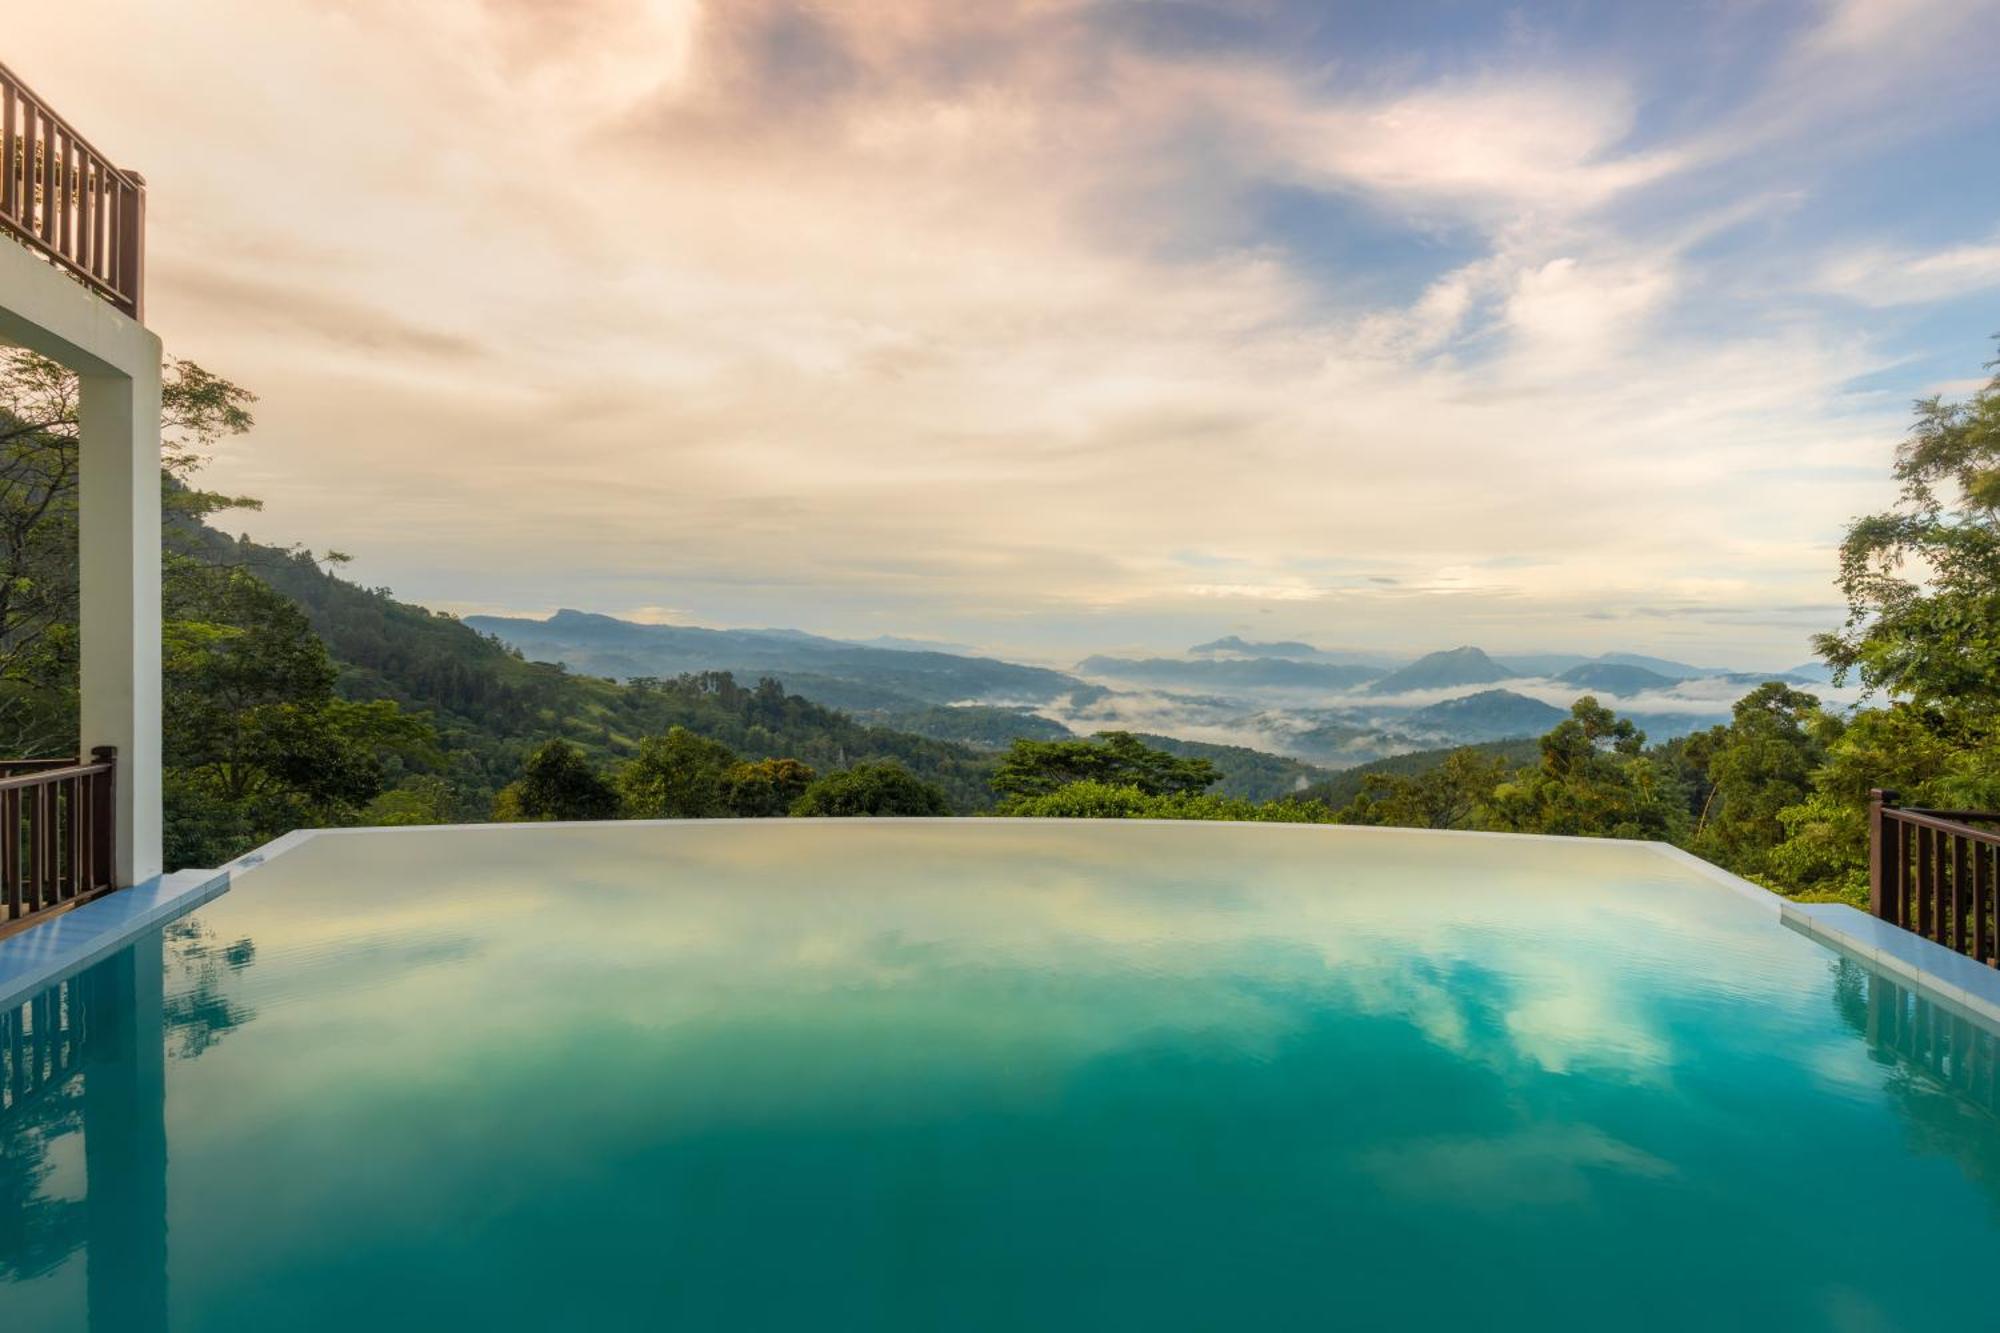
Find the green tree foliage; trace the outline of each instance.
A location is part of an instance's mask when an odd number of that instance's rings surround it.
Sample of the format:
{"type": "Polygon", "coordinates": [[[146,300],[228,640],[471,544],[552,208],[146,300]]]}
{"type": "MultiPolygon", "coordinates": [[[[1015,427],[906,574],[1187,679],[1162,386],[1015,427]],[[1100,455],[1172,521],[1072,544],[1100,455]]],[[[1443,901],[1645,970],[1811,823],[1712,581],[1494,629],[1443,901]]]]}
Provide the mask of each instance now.
{"type": "Polygon", "coordinates": [[[1042,741],[1018,738],[993,772],[991,789],[1006,802],[1048,795],[1072,783],[1088,781],[1112,787],[1132,787],[1147,795],[1198,794],[1219,780],[1221,773],[1207,759],[1176,756],[1146,745],[1131,733],[1111,730],[1088,740],[1042,741]]]}
{"type": "Polygon", "coordinates": [[[1811,795],[1813,774],[1825,761],[1829,736],[1838,724],[1824,714],[1817,697],[1771,680],[1734,704],[1732,723],[1709,732],[1688,753],[1701,759],[1707,789],[1693,832],[1692,850],[1742,875],[1768,876],[1771,854],[1788,835],[1780,813],[1811,795]]]}
{"type": "Polygon", "coordinates": [[[1859,519],[1851,527],[1841,549],[1840,583],[1850,605],[1846,628],[1817,640],[1822,653],[1843,679],[1853,674],[1867,687],[1917,710],[1923,723],[1952,741],[1988,744],[2000,726],[2000,374],[1964,403],[1948,404],[1935,397],[1917,403],[1917,423],[1898,450],[1892,471],[1903,490],[1893,510],[1859,519]]]}
{"type": "Polygon", "coordinates": [[[1540,763],[1497,787],[1491,800],[1495,826],[1506,831],[1678,841],[1688,828],[1684,798],[1667,770],[1643,755],[1645,735],[1628,719],[1620,718],[1589,695],[1575,702],[1571,715],[1542,738],[1540,763]]]}
{"type": "Polygon", "coordinates": [[[580,748],[559,739],[544,742],[529,753],[519,780],[502,789],[495,801],[494,818],[505,821],[564,821],[612,819],[619,814],[619,791],[593,767],[580,748]]]}
{"type": "Polygon", "coordinates": [[[1334,817],[1326,807],[1315,802],[1276,800],[1260,803],[1244,798],[1197,792],[1152,793],[1131,785],[1116,785],[1088,779],[1066,784],[1039,795],[1012,798],[1001,807],[1002,814],[1033,818],[1201,820],[1243,822],[1331,823],[1334,817]]]}
{"type": "Polygon", "coordinates": [[[730,814],[722,793],[722,776],[739,763],[737,756],[725,745],[676,725],[662,736],[648,738],[640,744],[637,754],[620,769],[617,781],[623,812],[627,818],[656,819],[720,818],[730,814]]]}
{"type": "Polygon", "coordinates": [[[1915,424],[1896,452],[1892,473],[1903,487],[1895,507],[1852,523],[1842,547],[1839,580],[1849,606],[1845,627],[1816,641],[1840,683],[1856,678],[1880,703],[1841,721],[1823,718],[1813,729],[1823,752],[1807,793],[1776,816],[1786,836],[1766,857],[1771,883],[1788,891],[1865,901],[1868,791],[1877,787],[1895,790],[1907,804],[2000,810],[2000,374],[1967,400],[1953,405],[1935,397],[1917,403],[1915,424]]]}
{"type": "Polygon", "coordinates": [[[1495,792],[1511,771],[1506,761],[1495,755],[1468,747],[1455,750],[1441,763],[1410,776],[1385,773],[1371,775],[1364,780],[1361,792],[1339,813],[1341,823],[1432,829],[1476,829],[1490,827],[1494,818],[1491,809],[1495,792]]]}
{"type": "Polygon", "coordinates": [[[400,785],[377,795],[363,812],[359,822],[365,825],[390,827],[452,824],[466,821],[456,792],[446,780],[433,774],[418,774],[405,779],[400,785]]]}
{"type": "MultiPolygon", "coordinates": [[[[0,353],[0,752],[10,756],[55,756],[76,754],[76,621],[78,597],[78,381],[72,372],[37,354],[17,350],[0,353]]],[[[256,507],[254,501],[196,489],[189,483],[209,444],[249,428],[251,395],[187,361],[167,360],[162,397],[164,507],[169,539],[192,523],[225,509],[256,507]]]]}
{"type": "Polygon", "coordinates": [[[811,767],[794,759],[783,758],[751,762],[739,762],[723,772],[719,780],[719,793],[725,813],[737,818],[760,818],[785,816],[818,777],[811,767]]]}
{"type": "Polygon", "coordinates": [[[163,646],[164,746],[169,814],[187,817],[191,829],[176,841],[177,854],[210,865],[293,828],[354,822],[399,772],[435,764],[432,732],[424,721],[384,701],[353,702],[334,695],[335,668],[296,606],[242,571],[181,569],[169,578],[163,646]]]}
{"type": "Polygon", "coordinates": [[[863,764],[818,778],[810,784],[793,805],[790,814],[800,817],[913,816],[939,816],[951,813],[943,791],[924,782],[893,761],[863,764]]]}

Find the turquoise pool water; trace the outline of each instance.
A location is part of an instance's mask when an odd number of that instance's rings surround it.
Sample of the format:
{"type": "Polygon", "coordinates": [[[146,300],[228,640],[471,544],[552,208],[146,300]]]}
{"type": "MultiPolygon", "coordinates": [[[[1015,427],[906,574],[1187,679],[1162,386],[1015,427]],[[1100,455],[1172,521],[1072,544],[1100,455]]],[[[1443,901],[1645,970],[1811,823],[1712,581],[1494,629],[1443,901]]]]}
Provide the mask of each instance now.
{"type": "Polygon", "coordinates": [[[2000,1170],[1992,1039],[1827,950],[1675,861],[1627,846],[1281,827],[777,821],[769,824],[413,831],[323,836],[245,876],[232,891],[11,1015],[0,1029],[0,1330],[777,1329],[1921,1329],[1993,1327],[2000,1170]]]}

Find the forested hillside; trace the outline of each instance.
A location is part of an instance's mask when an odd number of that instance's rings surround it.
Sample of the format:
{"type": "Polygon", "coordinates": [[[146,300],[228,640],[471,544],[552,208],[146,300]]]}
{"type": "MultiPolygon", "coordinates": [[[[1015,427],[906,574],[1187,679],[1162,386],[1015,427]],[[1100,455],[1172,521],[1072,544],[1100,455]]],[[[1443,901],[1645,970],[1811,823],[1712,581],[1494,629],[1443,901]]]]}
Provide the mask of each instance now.
{"type": "Polygon", "coordinates": [[[398,600],[385,589],[365,589],[303,554],[222,536],[209,529],[202,540],[212,559],[238,564],[299,604],[339,667],[338,690],[351,700],[384,699],[430,714],[464,813],[482,815],[499,789],[518,775],[527,751],[548,738],[567,739],[602,764],[633,755],[642,739],[678,726],[722,742],[747,759],[796,758],[822,770],[891,759],[945,790],[955,809],[971,812],[991,804],[985,781],[993,760],[972,747],[865,724],[773,685],[737,681],[725,672],[622,683],[571,673],[561,665],[526,661],[519,653],[451,616],[398,600]]]}

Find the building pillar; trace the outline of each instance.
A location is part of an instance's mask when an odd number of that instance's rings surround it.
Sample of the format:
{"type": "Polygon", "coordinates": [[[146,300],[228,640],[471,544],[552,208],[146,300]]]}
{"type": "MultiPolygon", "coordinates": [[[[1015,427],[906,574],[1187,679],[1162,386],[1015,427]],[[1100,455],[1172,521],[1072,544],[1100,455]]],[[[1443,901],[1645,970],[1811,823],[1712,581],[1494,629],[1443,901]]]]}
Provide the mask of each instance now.
{"type": "Polygon", "coordinates": [[[100,746],[116,746],[116,880],[121,887],[139,883],[162,871],[160,365],[156,358],[127,375],[83,373],[80,377],[79,495],[81,754],[100,746]]]}

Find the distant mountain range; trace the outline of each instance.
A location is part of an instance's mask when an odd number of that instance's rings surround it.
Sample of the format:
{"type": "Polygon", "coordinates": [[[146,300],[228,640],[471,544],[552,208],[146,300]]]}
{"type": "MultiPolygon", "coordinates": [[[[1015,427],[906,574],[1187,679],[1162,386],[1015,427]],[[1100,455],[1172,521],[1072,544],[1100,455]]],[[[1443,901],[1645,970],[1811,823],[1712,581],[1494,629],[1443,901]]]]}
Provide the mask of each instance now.
{"type": "Polygon", "coordinates": [[[1216,689],[1220,688],[1345,690],[1379,677],[1380,668],[1275,657],[1190,660],[1171,658],[1129,659],[1095,655],[1078,664],[1077,671],[1121,681],[1174,688],[1216,689]]]}
{"type": "Polygon", "coordinates": [[[531,659],[559,662],[577,672],[620,679],[673,676],[704,671],[729,671],[741,679],[775,678],[789,690],[829,706],[873,714],[898,712],[929,705],[975,702],[1039,705],[1079,695],[1087,699],[1102,694],[1102,688],[1050,669],[906,646],[882,647],[831,639],[794,630],[727,630],[639,623],[573,610],[561,610],[543,620],[479,615],[464,618],[469,627],[498,638],[531,659]]]}
{"type": "Polygon", "coordinates": [[[1328,771],[1416,749],[1540,736],[1565,716],[1571,699],[1591,693],[1638,721],[1656,741],[1726,719],[1732,700],[1768,678],[1813,687],[1825,678],[1816,666],[1769,674],[1735,672],[1634,653],[1491,653],[1471,644],[1414,658],[1326,649],[1298,641],[1250,641],[1234,634],[1195,645],[1182,657],[1090,656],[1066,672],[957,651],[941,642],[885,636],[858,643],[786,628],[724,629],[638,623],[567,609],[544,619],[471,615],[464,623],[535,660],[560,663],[576,673],[622,679],[727,671],[745,682],[771,676],[794,693],[881,726],[990,753],[1022,738],[1046,740],[1121,728],[1179,740],[1175,744],[1223,765],[1233,794],[1274,794],[1322,779],[1328,771]]]}
{"type": "Polygon", "coordinates": [[[1231,635],[1191,647],[1187,652],[1194,656],[1224,656],[1278,658],[1376,667],[1386,671],[1403,664],[1409,659],[1396,654],[1354,649],[1325,649],[1297,641],[1253,642],[1231,635]]]}
{"type": "Polygon", "coordinates": [[[1628,696],[1655,690],[1671,690],[1682,678],[1667,676],[1640,666],[1600,661],[1572,667],[1555,678],[1584,689],[1616,696],[1628,696]]]}
{"type": "MultiPolygon", "coordinates": [[[[1501,677],[1490,677],[1490,682],[1529,676],[1555,680],[1579,667],[1636,667],[1672,681],[1691,681],[1731,675],[1754,675],[1760,681],[1794,678],[1819,683],[1830,681],[1830,674],[1821,662],[1811,662],[1776,673],[1739,673],[1730,667],[1696,667],[1690,662],[1678,662],[1669,656],[1649,656],[1643,652],[1600,652],[1597,657],[1579,652],[1500,652],[1491,655],[1477,648],[1457,648],[1416,658],[1385,652],[1367,652],[1345,648],[1322,648],[1290,638],[1268,642],[1251,642],[1233,633],[1188,647],[1188,656],[1278,656],[1304,662],[1349,662],[1357,667],[1380,667],[1383,676],[1430,659],[1459,657],[1470,662],[1469,652],[1479,652],[1503,671],[1501,677]]],[[[1458,681],[1458,685],[1482,685],[1483,681],[1458,681]]]]}

